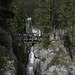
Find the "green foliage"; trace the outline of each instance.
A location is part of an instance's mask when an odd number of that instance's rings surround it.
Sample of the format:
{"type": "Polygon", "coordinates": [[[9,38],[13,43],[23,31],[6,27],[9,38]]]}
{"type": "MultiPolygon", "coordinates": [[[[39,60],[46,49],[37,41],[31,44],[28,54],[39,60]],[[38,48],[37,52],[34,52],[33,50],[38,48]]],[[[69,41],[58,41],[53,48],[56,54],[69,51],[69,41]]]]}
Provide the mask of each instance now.
{"type": "Polygon", "coordinates": [[[69,49],[71,49],[73,45],[70,39],[70,35],[69,37],[68,32],[65,36],[64,46],[69,49]]]}
{"type": "MultiPolygon", "coordinates": [[[[25,69],[21,68],[23,64],[26,68],[27,63],[27,59],[25,58],[26,56],[26,51],[25,46],[26,46],[21,38],[18,37],[18,33],[25,33],[26,31],[26,23],[27,15],[24,3],[23,4],[23,0],[13,0],[13,2],[10,0],[5,0],[7,1],[1,0],[0,3],[0,39],[5,33],[9,32],[11,34],[12,38],[12,44],[13,50],[18,60],[19,63],[20,61],[20,64],[18,64],[18,70],[20,70],[20,74],[18,71],[18,75],[26,75],[25,69]],[[25,73],[22,73],[23,72],[25,73]]],[[[7,56],[3,54],[1,55],[4,56],[0,58],[1,59],[0,62],[0,71],[2,66],[3,66],[3,69],[5,65],[6,67],[7,61],[7,57],[6,59],[7,56]]],[[[8,65],[9,67],[11,66],[9,65],[8,65]]],[[[1,50],[0,52],[1,54],[1,50]]]]}
{"type": "MultiPolygon", "coordinates": [[[[36,0],[36,8],[34,12],[35,13],[33,18],[35,18],[33,20],[35,21],[35,25],[34,26],[42,30],[44,36],[46,34],[47,35],[52,31],[56,29],[62,29],[72,26],[74,26],[75,13],[74,15],[75,11],[74,8],[75,10],[74,0],[56,0],[58,1],[54,0],[36,0]]],[[[44,43],[48,42],[47,41],[44,37],[44,43]]]]}
{"type": "Polygon", "coordinates": [[[41,59],[41,61],[45,62],[46,60],[45,56],[44,58],[41,59]]]}
{"type": "Polygon", "coordinates": [[[24,0],[25,5],[27,13],[27,14],[29,17],[33,16],[34,12],[34,10],[36,7],[35,1],[37,0],[24,0]]]}
{"type": "Polygon", "coordinates": [[[0,28],[0,40],[6,32],[5,30],[4,32],[4,30],[0,28]]]}
{"type": "Polygon", "coordinates": [[[43,46],[44,48],[48,48],[49,42],[49,38],[48,37],[44,37],[43,46]]]}
{"type": "Polygon", "coordinates": [[[68,0],[64,1],[66,0],[61,0],[61,6],[59,12],[61,13],[59,14],[60,20],[59,19],[60,23],[59,27],[62,28],[72,25],[73,21],[72,22],[73,18],[73,14],[74,16],[73,11],[73,0],[68,0]]]}
{"type": "MultiPolygon", "coordinates": [[[[29,15],[29,16],[33,14],[33,10],[31,8],[33,7],[33,9],[36,8],[34,13],[35,13],[33,17],[35,23],[33,25],[38,28],[41,29],[42,32],[44,36],[46,36],[52,31],[55,29],[59,28],[60,29],[64,29],[66,27],[70,26],[74,26],[75,22],[74,19],[75,21],[75,1],[73,0],[36,0],[36,2],[36,4],[33,4],[35,1],[30,1],[26,0],[27,2],[26,4],[27,8],[25,9],[25,6],[23,1],[19,0],[14,0],[12,3],[11,0],[1,0],[0,3],[0,38],[2,38],[2,37],[6,32],[10,32],[12,36],[13,42],[13,47],[14,53],[15,53],[17,57],[19,62],[18,66],[19,68],[18,75],[26,75],[24,74],[23,73],[23,69],[21,65],[23,65],[24,64],[26,68],[26,66],[27,62],[24,62],[28,60],[26,58],[25,60],[26,54],[26,49],[23,40],[16,35],[19,33],[25,33],[26,31],[26,21],[27,17],[26,9],[27,9],[27,11],[29,15]],[[31,6],[32,4],[32,7],[31,6]],[[37,6],[34,6],[35,5],[37,6]]],[[[48,66],[50,65],[59,64],[60,62],[59,58],[58,57],[54,57],[50,63],[49,62],[48,66]]],[[[49,38],[45,37],[44,38],[44,45],[42,45],[46,48],[48,48],[49,40],[49,38]]],[[[1,65],[5,66],[7,62],[7,58],[6,57],[2,57],[0,62],[5,62],[5,64],[4,65],[0,63],[1,65]]],[[[68,42],[64,41],[66,42],[65,45],[66,46],[68,47],[70,44],[70,42],[68,42]]],[[[44,61],[45,61],[45,58],[41,59],[44,61]]],[[[4,53],[3,55],[5,55],[4,53]]]]}
{"type": "Polygon", "coordinates": [[[8,65],[8,61],[7,57],[3,57],[3,55],[0,59],[0,73],[1,74],[3,70],[1,70],[2,69],[4,69],[6,65],[7,66],[8,65]]]}
{"type": "Polygon", "coordinates": [[[8,61],[7,57],[1,57],[0,62],[0,68],[4,68],[6,65],[7,67],[8,61]]]}
{"type": "Polygon", "coordinates": [[[44,33],[49,33],[51,29],[50,24],[50,15],[51,17],[50,13],[50,9],[49,11],[50,5],[49,7],[49,2],[43,1],[38,0],[36,3],[37,7],[35,10],[35,17],[34,15],[35,19],[35,23],[41,30],[42,28],[42,30],[44,33]],[[45,31],[46,31],[47,32],[45,32],[45,31]]]}
{"type": "Polygon", "coordinates": [[[22,33],[26,31],[26,22],[27,16],[26,11],[24,6],[23,1],[22,1],[16,0],[18,1],[14,1],[12,4],[11,8],[12,8],[15,15],[14,18],[11,23],[12,24],[11,27],[14,27],[18,33],[22,33]],[[14,23],[13,24],[13,22],[14,22],[14,23]]]}
{"type": "Polygon", "coordinates": [[[73,61],[73,51],[72,53],[73,50],[72,49],[73,45],[68,34],[66,34],[65,37],[64,45],[67,49],[67,51],[68,51],[71,58],[73,61]]]}
{"type": "Polygon", "coordinates": [[[53,53],[57,53],[57,51],[55,50],[53,50],[53,53]]]}
{"type": "Polygon", "coordinates": [[[17,58],[18,62],[18,75],[25,75],[26,74],[26,70],[25,70],[27,63],[27,59],[26,54],[27,56],[26,51],[26,47],[25,49],[26,45],[24,44],[23,37],[21,39],[18,35],[18,33],[25,33],[26,31],[26,23],[27,15],[25,7],[24,2],[19,0],[17,0],[13,2],[11,6],[11,8],[12,8],[15,15],[13,19],[10,21],[11,27],[10,31],[12,36],[12,41],[13,39],[12,44],[13,50],[17,58]],[[24,67],[21,66],[24,65],[24,67]]]}
{"type": "Polygon", "coordinates": [[[2,56],[6,57],[7,56],[5,50],[5,49],[0,47],[1,52],[0,50],[0,56],[2,56]]]}
{"type": "Polygon", "coordinates": [[[6,52],[6,48],[2,46],[0,46],[0,74],[2,71],[1,69],[3,69],[8,65],[8,61],[6,52]]]}
{"type": "Polygon", "coordinates": [[[10,0],[6,0],[8,1],[1,0],[0,3],[0,26],[5,30],[6,30],[10,27],[9,23],[11,18],[13,18],[14,14],[13,14],[12,10],[9,10],[9,7],[12,1],[10,0]]]}
{"type": "MultiPolygon", "coordinates": [[[[55,0],[45,0],[43,1],[37,0],[36,5],[37,3],[37,6],[35,10],[35,23],[36,25],[40,25],[42,27],[46,26],[44,27],[48,26],[47,29],[48,27],[51,32],[51,28],[50,30],[51,27],[53,31],[54,27],[56,28],[54,29],[58,28],[62,28],[61,29],[69,26],[75,23],[73,23],[74,20],[74,15],[75,17],[74,12],[75,12],[74,8],[74,4],[73,6],[74,2],[73,0],[68,0],[64,1],[66,0],[60,0],[62,1],[58,0],[57,1],[55,0]]],[[[49,32],[48,30],[47,34],[49,32]]]]}

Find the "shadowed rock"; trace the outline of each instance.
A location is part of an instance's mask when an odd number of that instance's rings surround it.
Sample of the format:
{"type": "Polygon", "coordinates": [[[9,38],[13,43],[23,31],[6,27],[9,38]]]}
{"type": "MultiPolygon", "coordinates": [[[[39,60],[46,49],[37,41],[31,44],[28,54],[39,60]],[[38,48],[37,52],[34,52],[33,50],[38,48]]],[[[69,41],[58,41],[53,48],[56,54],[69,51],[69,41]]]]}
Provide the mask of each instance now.
{"type": "Polygon", "coordinates": [[[10,49],[12,46],[12,38],[10,34],[8,33],[4,35],[2,39],[2,45],[6,47],[8,49],[10,49]]]}

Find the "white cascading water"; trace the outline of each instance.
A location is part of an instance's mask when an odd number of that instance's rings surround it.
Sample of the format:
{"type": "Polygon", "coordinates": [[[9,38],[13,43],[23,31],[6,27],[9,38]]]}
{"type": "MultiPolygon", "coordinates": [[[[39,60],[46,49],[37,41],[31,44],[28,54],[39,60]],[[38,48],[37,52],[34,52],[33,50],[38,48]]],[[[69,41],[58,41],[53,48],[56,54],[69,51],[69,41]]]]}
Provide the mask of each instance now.
{"type": "Polygon", "coordinates": [[[33,67],[34,65],[34,57],[33,48],[32,46],[31,51],[29,55],[29,62],[27,66],[27,75],[34,75],[33,67]]]}

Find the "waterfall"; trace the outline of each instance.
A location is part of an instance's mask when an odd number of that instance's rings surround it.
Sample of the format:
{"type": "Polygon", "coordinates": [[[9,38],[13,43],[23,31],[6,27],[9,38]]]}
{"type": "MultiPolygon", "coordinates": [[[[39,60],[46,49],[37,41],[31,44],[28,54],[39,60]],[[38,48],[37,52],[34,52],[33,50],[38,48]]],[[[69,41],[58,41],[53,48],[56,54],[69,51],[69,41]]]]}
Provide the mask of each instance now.
{"type": "Polygon", "coordinates": [[[34,75],[33,67],[34,65],[34,58],[33,47],[32,47],[30,52],[29,55],[29,61],[28,59],[29,62],[27,66],[27,75],[34,75]]]}

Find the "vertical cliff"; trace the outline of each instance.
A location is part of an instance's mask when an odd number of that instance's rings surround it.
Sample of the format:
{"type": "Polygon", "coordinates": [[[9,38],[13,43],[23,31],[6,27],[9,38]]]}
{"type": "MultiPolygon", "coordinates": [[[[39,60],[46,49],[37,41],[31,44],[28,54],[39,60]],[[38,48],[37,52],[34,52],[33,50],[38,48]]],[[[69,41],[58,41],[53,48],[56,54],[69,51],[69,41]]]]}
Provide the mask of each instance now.
{"type": "Polygon", "coordinates": [[[12,38],[10,34],[8,33],[6,33],[2,38],[0,45],[0,67],[1,71],[0,69],[0,75],[9,75],[7,74],[13,75],[17,75],[17,59],[13,52],[12,43],[12,38]]]}

